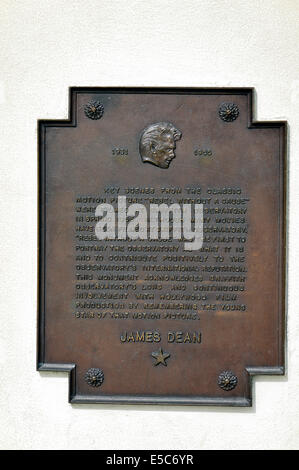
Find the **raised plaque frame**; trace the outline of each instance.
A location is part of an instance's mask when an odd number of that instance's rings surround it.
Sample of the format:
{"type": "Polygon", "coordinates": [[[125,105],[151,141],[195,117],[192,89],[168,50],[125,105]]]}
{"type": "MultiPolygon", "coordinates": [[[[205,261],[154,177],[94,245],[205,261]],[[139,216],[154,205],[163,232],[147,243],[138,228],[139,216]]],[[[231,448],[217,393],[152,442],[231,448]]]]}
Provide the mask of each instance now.
{"type": "Polygon", "coordinates": [[[276,121],[258,122],[254,120],[254,88],[132,88],[70,87],[69,92],[69,118],[64,120],[38,120],[39,179],[39,234],[38,238],[39,248],[38,271],[38,336],[37,371],[61,371],[69,373],[69,403],[107,403],[130,404],[206,405],[235,406],[252,406],[252,376],[257,375],[283,375],[285,371],[285,291],[286,247],[286,192],[287,180],[286,176],[287,148],[287,123],[283,121],[276,121]],[[248,102],[248,129],[279,129],[280,141],[279,161],[280,171],[279,197],[281,202],[281,210],[279,214],[280,248],[278,268],[280,281],[278,286],[279,304],[279,341],[278,362],[277,366],[246,366],[247,384],[244,396],[240,397],[232,396],[199,396],[151,395],[113,394],[104,396],[77,394],[76,381],[76,363],[48,363],[45,359],[45,345],[46,323],[45,298],[46,285],[45,276],[46,267],[45,262],[46,212],[46,168],[45,161],[46,155],[44,134],[46,129],[51,127],[62,128],[77,127],[77,98],[81,93],[140,94],[147,94],[226,95],[228,100],[231,95],[246,95],[248,102]]]}

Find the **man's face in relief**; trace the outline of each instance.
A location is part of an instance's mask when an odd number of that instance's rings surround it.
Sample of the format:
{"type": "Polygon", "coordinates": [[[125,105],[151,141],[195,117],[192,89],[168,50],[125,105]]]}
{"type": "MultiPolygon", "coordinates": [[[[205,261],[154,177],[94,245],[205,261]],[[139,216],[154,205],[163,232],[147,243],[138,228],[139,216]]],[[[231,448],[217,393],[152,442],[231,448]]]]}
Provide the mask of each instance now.
{"type": "Polygon", "coordinates": [[[176,146],[173,136],[170,134],[165,134],[157,146],[152,148],[152,152],[153,158],[157,166],[164,168],[168,168],[171,162],[175,157],[174,151],[176,146]]]}
{"type": "Polygon", "coordinates": [[[168,122],[160,122],[151,124],[142,132],[139,143],[139,150],[143,163],[150,163],[160,168],[167,169],[172,161],[175,157],[176,141],[180,139],[182,134],[174,125],[168,122]]]}

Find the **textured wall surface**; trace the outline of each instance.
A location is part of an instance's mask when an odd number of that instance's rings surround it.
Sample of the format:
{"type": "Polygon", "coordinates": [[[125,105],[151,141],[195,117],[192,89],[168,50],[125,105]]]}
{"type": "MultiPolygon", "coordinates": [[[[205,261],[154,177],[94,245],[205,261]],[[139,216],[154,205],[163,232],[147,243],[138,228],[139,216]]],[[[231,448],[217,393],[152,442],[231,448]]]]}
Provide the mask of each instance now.
{"type": "Polygon", "coordinates": [[[299,243],[298,230],[299,208],[299,130],[298,113],[299,79],[298,75],[299,0],[146,0],[74,0],[70,2],[59,0],[1,0],[0,35],[0,102],[1,194],[0,205],[1,273],[0,294],[1,316],[0,339],[0,448],[5,449],[166,449],[299,449],[299,316],[298,307],[299,243]],[[62,373],[39,373],[35,371],[36,340],[37,218],[37,118],[67,118],[68,86],[248,86],[256,88],[257,96],[256,120],[288,120],[290,126],[289,139],[289,185],[288,346],[288,371],[286,377],[256,378],[254,384],[254,407],[250,409],[232,409],[228,408],[72,405],[67,403],[68,377],[62,373]]]}

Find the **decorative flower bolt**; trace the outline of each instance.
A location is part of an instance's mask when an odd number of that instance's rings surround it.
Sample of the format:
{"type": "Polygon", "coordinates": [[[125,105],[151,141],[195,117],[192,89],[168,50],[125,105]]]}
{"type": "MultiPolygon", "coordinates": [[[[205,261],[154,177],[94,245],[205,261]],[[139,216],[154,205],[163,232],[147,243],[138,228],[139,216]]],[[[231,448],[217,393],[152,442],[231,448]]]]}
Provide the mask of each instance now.
{"type": "Polygon", "coordinates": [[[104,380],[104,374],[102,370],[98,368],[91,368],[86,372],[85,377],[86,382],[91,386],[96,387],[97,387],[101,386],[104,380]]]}
{"type": "Polygon", "coordinates": [[[218,380],[218,386],[224,390],[229,391],[235,388],[238,382],[238,380],[236,376],[234,375],[232,371],[224,371],[219,375],[218,380]]]}
{"type": "Polygon", "coordinates": [[[236,120],[239,115],[239,110],[238,106],[233,103],[222,103],[219,108],[219,115],[222,120],[227,122],[231,122],[235,120],[236,120]]]}
{"type": "Polygon", "coordinates": [[[104,106],[98,101],[89,101],[84,107],[84,111],[86,116],[91,119],[96,120],[100,119],[103,115],[104,111],[104,106]]]}

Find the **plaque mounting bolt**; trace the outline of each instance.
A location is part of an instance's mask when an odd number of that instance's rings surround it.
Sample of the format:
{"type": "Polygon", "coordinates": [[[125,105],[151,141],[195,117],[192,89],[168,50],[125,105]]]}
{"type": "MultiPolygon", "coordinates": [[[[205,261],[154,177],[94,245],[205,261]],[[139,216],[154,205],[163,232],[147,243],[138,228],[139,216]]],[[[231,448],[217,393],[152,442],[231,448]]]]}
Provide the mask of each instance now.
{"type": "Polygon", "coordinates": [[[101,386],[104,380],[104,374],[102,370],[98,368],[89,368],[85,375],[85,379],[86,381],[90,386],[97,387],[101,386]]]}
{"type": "Polygon", "coordinates": [[[239,115],[239,110],[238,106],[233,103],[222,103],[219,108],[219,115],[222,120],[226,122],[231,122],[237,119],[239,115]]]}
{"type": "Polygon", "coordinates": [[[103,116],[104,110],[104,106],[98,101],[91,101],[84,105],[84,110],[86,117],[87,117],[93,120],[97,120],[101,118],[103,116]]]}
{"type": "Polygon", "coordinates": [[[236,375],[234,375],[232,371],[226,370],[228,371],[224,371],[219,375],[218,379],[218,383],[219,387],[226,391],[229,391],[233,389],[237,386],[238,380],[236,375]]]}

